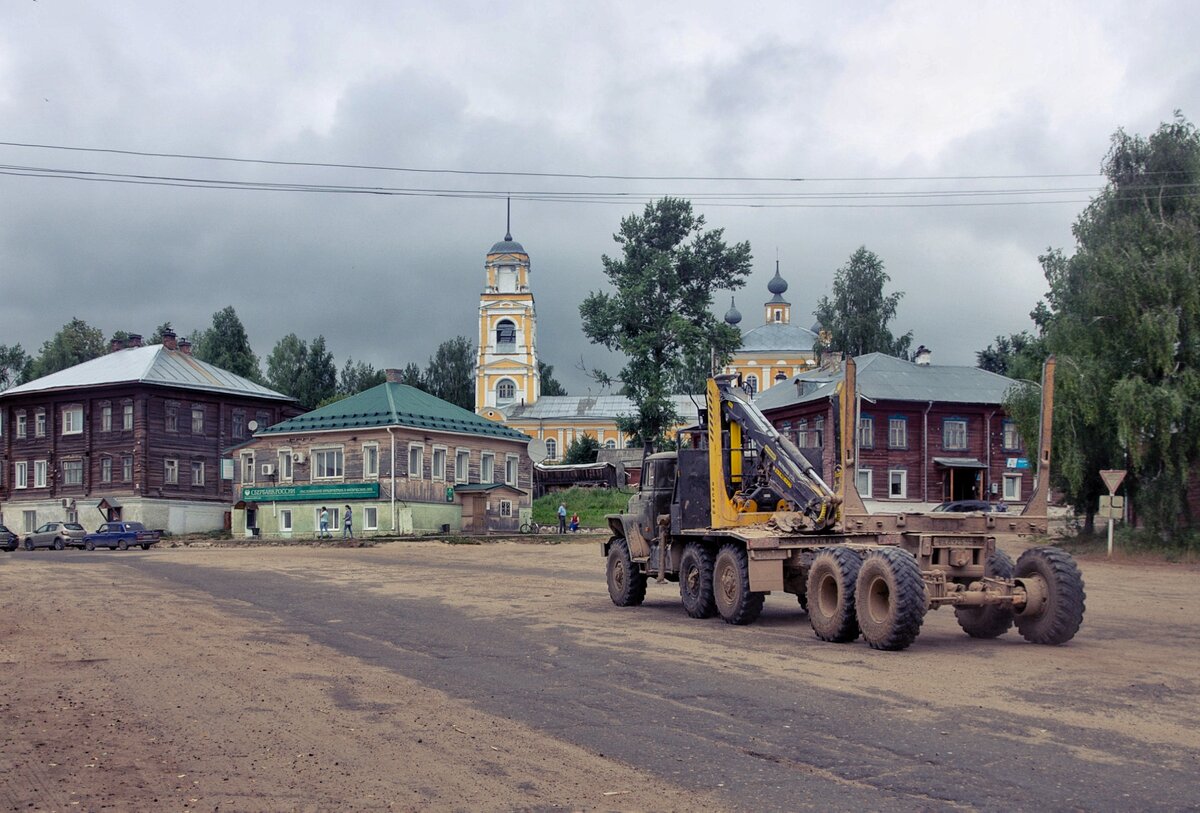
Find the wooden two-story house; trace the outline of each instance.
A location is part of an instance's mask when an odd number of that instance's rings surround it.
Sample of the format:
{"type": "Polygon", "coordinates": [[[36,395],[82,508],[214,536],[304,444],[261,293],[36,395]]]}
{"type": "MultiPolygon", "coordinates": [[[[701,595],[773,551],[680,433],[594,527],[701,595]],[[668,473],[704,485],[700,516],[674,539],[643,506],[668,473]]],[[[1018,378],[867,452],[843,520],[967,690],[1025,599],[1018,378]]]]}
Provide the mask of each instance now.
{"type": "MultiPolygon", "coordinates": [[[[975,499],[1021,506],[1030,496],[1033,484],[1032,457],[1003,405],[1005,394],[1017,381],[974,367],[929,364],[927,350],[915,363],[876,353],[857,357],[857,469],[853,477],[868,510],[923,510],[943,501],[975,499]]],[[[837,387],[844,376],[844,366],[801,373],[757,397],[755,403],[773,423],[831,475],[838,446],[830,434],[835,424],[837,387]]]]}
{"type": "Polygon", "coordinates": [[[162,344],[143,346],[139,336],[115,347],[106,355],[0,392],[0,518],[17,532],[26,533],[48,520],[79,521],[90,529],[105,520],[134,520],[175,534],[225,528],[233,499],[233,462],[225,450],[250,437],[254,432],[300,413],[293,399],[192,357],[189,343],[167,333],[162,344]]]}

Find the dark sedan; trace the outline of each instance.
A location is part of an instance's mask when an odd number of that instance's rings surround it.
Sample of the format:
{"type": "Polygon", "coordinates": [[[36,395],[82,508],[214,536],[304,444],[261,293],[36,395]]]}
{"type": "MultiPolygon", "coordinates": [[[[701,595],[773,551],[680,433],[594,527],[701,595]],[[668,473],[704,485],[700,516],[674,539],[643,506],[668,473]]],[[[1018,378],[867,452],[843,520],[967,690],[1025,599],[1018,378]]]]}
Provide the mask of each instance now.
{"type": "Polygon", "coordinates": [[[18,535],[10,531],[6,526],[0,525],[0,549],[11,552],[17,549],[19,541],[18,535]]]}

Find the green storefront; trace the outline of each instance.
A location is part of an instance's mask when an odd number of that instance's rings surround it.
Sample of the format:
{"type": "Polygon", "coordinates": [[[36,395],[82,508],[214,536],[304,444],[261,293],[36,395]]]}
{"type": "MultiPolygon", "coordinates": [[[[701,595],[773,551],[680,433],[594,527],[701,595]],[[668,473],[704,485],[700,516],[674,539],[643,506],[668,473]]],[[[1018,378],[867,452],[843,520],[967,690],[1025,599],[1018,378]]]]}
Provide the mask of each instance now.
{"type": "MultiPolygon", "coordinates": [[[[328,534],[336,538],[342,537],[345,506],[350,505],[352,513],[352,532],[355,537],[382,535],[409,534],[414,532],[413,505],[397,505],[382,495],[379,482],[361,483],[293,484],[242,488],[242,498],[234,507],[232,522],[234,534],[250,537],[289,538],[317,537],[320,533],[319,518],[323,507],[328,513],[328,534]]],[[[420,506],[417,528],[437,529],[446,524],[456,526],[460,514],[458,505],[420,506]]],[[[454,498],[451,490],[447,499],[454,498]]]]}

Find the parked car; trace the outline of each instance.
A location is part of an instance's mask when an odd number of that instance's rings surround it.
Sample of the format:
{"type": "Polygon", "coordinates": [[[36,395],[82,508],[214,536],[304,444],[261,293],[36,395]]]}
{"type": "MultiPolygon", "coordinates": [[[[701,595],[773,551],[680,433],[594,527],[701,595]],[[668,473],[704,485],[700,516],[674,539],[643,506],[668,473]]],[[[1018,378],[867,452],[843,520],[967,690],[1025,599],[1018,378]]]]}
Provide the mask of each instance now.
{"type": "Polygon", "coordinates": [[[970,499],[972,500],[959,500],[943,502],[933,508],[932,512],[953,512],[957,513],[976,512],[1007,512],[1007,504],[1001,503],[970,499]]]}
{"type": "Polygon", "coordinates": [[[81,524],[70,522],[49,522],[44,524],[24,538],[23,547],[28,551],[41,547],[52,548],[56,550],[62,550],[65,546],[82,544],[82,539],[86,535],[86,531],[81,524]]]}
{"type": "Polygon", "coordinates": [[[115,548],[120,551],[136,544],[145,550],[160,540],[160,531],[146,529],[142,522],[105,522],[95,532],[86,534],[79,543],[87,550],[93,550],[97,547],[115,548]]]}
{"type": "Polygon", "coordinates": [[[10,531],[7,527],[0,525],[0,549],[11,552],[16,550],[19,543],[19,539],[18,535],[10,531]]]}

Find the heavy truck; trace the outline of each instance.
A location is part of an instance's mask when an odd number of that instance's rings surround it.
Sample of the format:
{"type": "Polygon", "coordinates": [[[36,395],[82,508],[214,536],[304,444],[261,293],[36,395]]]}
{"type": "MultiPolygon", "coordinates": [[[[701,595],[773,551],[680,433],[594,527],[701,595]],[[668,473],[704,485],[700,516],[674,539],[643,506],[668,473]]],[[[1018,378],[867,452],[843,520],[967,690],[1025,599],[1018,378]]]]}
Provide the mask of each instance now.
{"type": "Polygon", "coordinates": [[[820,640],[843,643],[862,637],[875,650],[903,650],[916,640],[928,609],[952,606],[960,627],[973,638],[994,638],[1013,627],[1029,642],[1053,645],[1069,642],[1082,624],[1085,596],[1083,580],[1073,558],[1059,547],[1029,547],[1015,562],[995,544],[999,533],[1042,537],[1047,531],[1046,513],[1052,427],[1054,358],[1044,365],[1036,483],[1030,499],[1021,513],[868,513],[855,487],[857,406],[855,362],[848,358],[834,401],[836,451],[831,475],[826,479],[793,442],[774,427],[741,386],[736,374],[710,378],[699,424],[677,432],[677,450],[647,455],[640,485],[624,513],[606,516],[612,537],[602,544],[609,595],[616,606],[627,607],[643,604],[649,580],[678,583],[683,610],[694,619],[716,616],[733,625],[751,624],[761,614],[768,593],[794,593],[820,640]]]}

